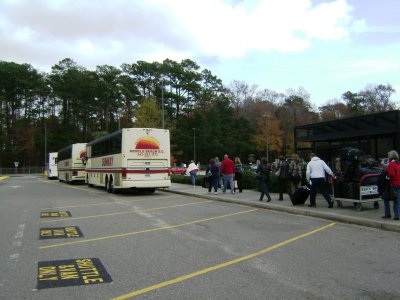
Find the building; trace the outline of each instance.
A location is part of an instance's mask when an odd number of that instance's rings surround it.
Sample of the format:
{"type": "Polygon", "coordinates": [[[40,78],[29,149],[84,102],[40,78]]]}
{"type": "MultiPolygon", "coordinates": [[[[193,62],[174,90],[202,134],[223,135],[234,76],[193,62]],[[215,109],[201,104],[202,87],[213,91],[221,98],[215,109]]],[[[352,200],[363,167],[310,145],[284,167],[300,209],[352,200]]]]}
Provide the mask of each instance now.
{"type": "Polygon", "coordinates": [[[331,163],[337,156],[338,150],[345,147],[351,147],[358,148],[376,159],[387,156],[388,151],[395,149],[400,151],[400,111],[396,110],[342,119],[299,126],[294,127],[294,149],[304,157],[308,157],[308,153],[313,152],[326,161],[331,163]]]}

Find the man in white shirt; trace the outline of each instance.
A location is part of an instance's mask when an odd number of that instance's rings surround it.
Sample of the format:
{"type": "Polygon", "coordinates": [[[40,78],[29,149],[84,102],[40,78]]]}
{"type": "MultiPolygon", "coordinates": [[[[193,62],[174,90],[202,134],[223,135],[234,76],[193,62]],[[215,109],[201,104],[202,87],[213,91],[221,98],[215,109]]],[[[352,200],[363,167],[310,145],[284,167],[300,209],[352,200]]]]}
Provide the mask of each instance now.
{"type": "Polygon", "coordinates": [[[329,194],[328,187],[326,180],[326,173],[331,176],[333,176],[333,172],[327,165],[327,164],[313,153],[311,153],[310,156],[311,160],[307,165],[306,176],[308,181],[312,180],[311,181],[310,198],[310,203],[309,207],[316,207],[316,202],[315,202],[317,191],[321,193],[330,206],[327,207],[332,208],[333,206],[333,202],[329,194]]]}
{"type": "Polygon", "coordinates": [[[195,187],[196,180],[196,176],[198,171],[198,167],[196,165],[193,160],[191,160],[189,165],[186,171],[186,175],[189,175],[191,178],[191,180],[193,188],[195,187]]]}

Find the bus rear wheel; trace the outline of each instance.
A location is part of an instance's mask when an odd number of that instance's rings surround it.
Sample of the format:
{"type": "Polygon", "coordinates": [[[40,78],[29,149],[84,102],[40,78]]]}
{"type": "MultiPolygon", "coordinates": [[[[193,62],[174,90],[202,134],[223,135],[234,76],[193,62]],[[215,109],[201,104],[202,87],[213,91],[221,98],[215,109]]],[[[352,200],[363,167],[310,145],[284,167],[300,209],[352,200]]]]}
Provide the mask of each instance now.
{"type": "Polygon", "coordinates": [[[116,194],[117,192],[118,191],[114,188],[113,179],[111,176],[108,181],[107,190],[108,193],[112,193],[116,194]]]}
{"type": "Polygon", "coordinates": [[[89,177],[87,174],[86,180],[88,187],[93,187],[93,183],[92,185],[89,181],[89,177]]]}

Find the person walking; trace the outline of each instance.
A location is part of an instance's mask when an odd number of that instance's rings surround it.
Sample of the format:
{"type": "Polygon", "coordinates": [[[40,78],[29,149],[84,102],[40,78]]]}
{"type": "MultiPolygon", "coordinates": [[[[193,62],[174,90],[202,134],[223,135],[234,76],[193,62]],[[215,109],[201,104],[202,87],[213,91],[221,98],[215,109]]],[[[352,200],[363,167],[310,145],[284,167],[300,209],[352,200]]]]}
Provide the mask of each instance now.
{"type": "MultiPolygon", "coordinates": [[[[400,166],[399,155],[397,151],[393,150],[392,150],[388,152],[389,163],[386,169],[387,176],[390,178],[390,184],[393,188],[396,193],[396,196],[393,201],[394,220],[399,220],[399,216],[400,194],[400,166]]],[[[389,210],[389,214],[386,215],[387,211],[385,206],[385,216],[389,216],[390,218],[390,207],[389,210]]]]}
{"type": "Polygon", "coordinates": [[[235,160],[235,178],[237,182],[237,187],[239,191],[239,193],[242,193],[243,187],[242,177],[243,171],[243,167],[241,161],[239,157],[236,157],[235,160]]]}
{"type": "Polygon", "coordinates": [[[295,153],[291,155],[292,160],[289,165],[289,184],[290,182],[289,191],[289,196],[292,197],[295,191],[300,187],[302,179],[302,170],[303,164],[298,154],[296,153],[295,153]]]}
{"type": "MultiPolygon", "coordinates": [[[[289,169],[288,163],[285,158],[284,156],[280,156],[276,168],[275,174],[278,178],[278,186],[279,196],[278,201],[283,201],[283,194],[284,192],[285,194],[288,189],[288,185],[289,169]]],[[[289,196],[291,195],[288,192],[289,196]]]]}
{"type": "Polygon", "coordinates": [[[219,175],[218,186],[221,188],[223,188],[223,183],[221,171],[221,162],[219,161],[219,157],[215,157],[215,162],[220,171],[219,175]]]}
{"type": "Polygon", "coordinates": [[[311,160],[307,165],[306,176],[308,181],[311,181],[310,196],[310,203],[309,207],[316,207],[316,195],[318,190],[323,196],[328,203],[330,209],[333,207],[333,202],[329,194],[328,189],[328,185],[326,181],[326,174],[333,177],[333,172],[327,165],[327,164],[313,153],[311,153],[310,156],[311,160]]]}
{"type": "Polygon", "coordinates": [[[234,187],[233,177],[235,173],[235,165],[233,161],[227,156],[229,155],[224,155],[224,159],[221,164],[221,172],[223,176],[223,193],[225,193],[227,188],[228,182],[229,182],[230,187],[232,195],[233,194],[235,194],[234,187]]]}
{"type": "Polygon", "coordinates": [[[198,171],[198,167],[196,165],[193,160],[191,160],[189,165],[186,171],[186,175],[189,175],[191,178],[191,180],[193,188],[195,187],[196,180],[196,176],[198,171]]]}
{"type": "Polygon", "coordinates": [[[256,173],[259,180],[261,194],[259,200],[260,201],[264,200],[263,199],[263,198],[265,194],[267,198],[267,202],[271,202],[271,198],[268,189],[269,182],[270,176],[270,171],[271,169],[266,158],[264,156],[261,160],[261,162],[257,168],[256,173]]]}
{"type": "Polygon", "coordinates": [[[220,171],[219,167],[216,164],[215,159],[211,159],[209,164],[206,170],[206,174],[208,175],[210,182],[208,189],[209,194],[210,193],[213,186],[214,190],[214,194],[217,195],[218,193],[218,188],[220,177],[219,175],[220,171]]]}

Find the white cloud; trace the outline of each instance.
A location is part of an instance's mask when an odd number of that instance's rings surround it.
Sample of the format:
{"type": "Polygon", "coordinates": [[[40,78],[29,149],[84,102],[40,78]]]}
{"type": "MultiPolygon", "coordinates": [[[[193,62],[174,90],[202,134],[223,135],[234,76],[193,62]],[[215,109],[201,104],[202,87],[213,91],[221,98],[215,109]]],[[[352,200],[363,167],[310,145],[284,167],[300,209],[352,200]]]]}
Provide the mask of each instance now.
{"type": "Polygon", "coordinates": [[[350,28],[362,24],[351,17],[351,8],[345,0],[331,0],[316,5],[310,0],[264,0],[242,1],[206,0],[198,1],[176,0],[87,0],[83,1],[69,0],[21,0],[12,2],[0,2],[0,40],[7,40],[11,43],[0,51],[3,58],[20,62],[12,48],[21,47],[21,42],[25,43],[26,57],[30,57],[29,52],[40,50],[43,54],[40,64],[51,63],[49,59],[70,57],[77,60],[78,64],[95,64],[112,63],[116,64],[152,58],[164,59],[209,57],[216,58],[239,58],[254,50],[262,52],[299,52],[311,47],[315,40],[338,40],[348,37],[350,28]]]}
{"type": "Polygon", "coordinates": [[[347,61],[342,62],[337,68],[341,72],[338,72],[339,76],[343,78],[352,78],[365,77],[369,75],[376,74],[383,74],[393,72],[400,72],[400,65],[392,60],[384,58],[378,59],[362,59],[347,61]]]}
{"type": "MultiPolygon", "coordinates": [[[[244,1],[232,6],[227,3],[216,0],[204,0],[199,2],[180,0],[169,0],[168,4],[175,17],[190,35],[201,52],[222,57],[240,57],[250,50],[269,51],[273,50],[282,52],[301,51],[311,46],[312,39],[327,40],[334,40],[345,38],[349,35],[348,31],[352,21],[350,14],[352,8],[343,0],[332,1],[313,6],[311,0],[268,0],[258,1],[250,7],[244,1]]],[[[161,0],[155,0],[151,2],[161,4],[166,2],[161,0]]]]}

